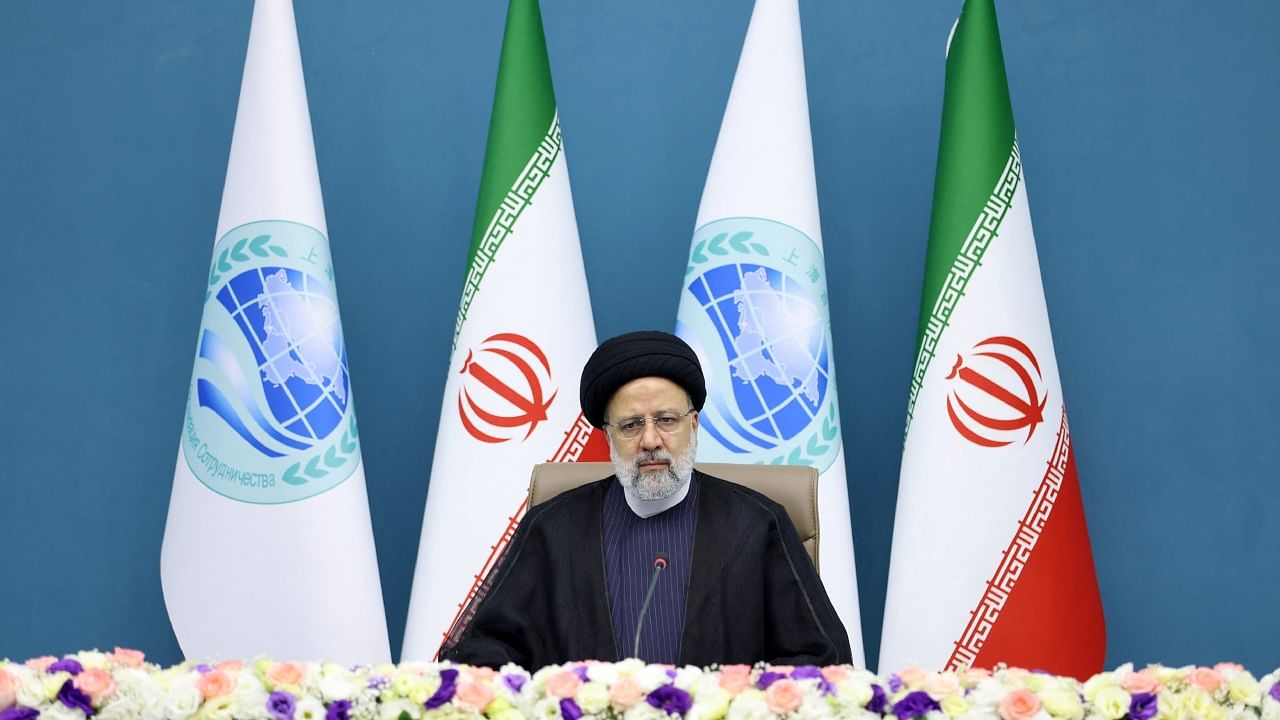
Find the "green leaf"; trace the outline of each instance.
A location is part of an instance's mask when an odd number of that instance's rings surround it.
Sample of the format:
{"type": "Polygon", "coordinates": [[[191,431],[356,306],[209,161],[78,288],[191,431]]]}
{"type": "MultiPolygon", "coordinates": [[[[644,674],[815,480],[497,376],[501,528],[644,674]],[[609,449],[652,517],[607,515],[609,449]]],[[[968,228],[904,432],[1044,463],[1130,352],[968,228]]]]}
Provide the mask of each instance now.
{"type": "Polygon", "coordinates": [[[250,242],[249,249],[253,254],[259,257],[267,257],[267,251],[264,246],[270,239],[270,235],[261,235],[256,237],[250,242]]]}
{"type": "Polygon", "coordinates": [[[412,720],[410,714],[406,711],[402,711],[400,715],[398,716],[397,720],[412,720]]]}
{"type": "Polygon", "coordinates": [[[244,262],[249,260],[248,256],[244,255],[243,251],[249,240],[241,238],[241,240],[237,241],[231,250],[230,254],[232,258],[238,262],[244,262]]]}
{"type": "Polygon", "coordinates": [[[276,245],[272,245],[268,247],[271,252],[280,257],[287,257],[287,253],[284,249],[276,245]]]}
{"type": "Polygon", "coordinates": [[[230,272],[232,269],[231,265],[227,262],[228,250],[224,249],[221,253],[216,264],[217,269],[223,272],[230,272]]]}
{"type": "Polygon", "coordinates": [[[758,253],[764,256],[769,256],[768,249],[764,246],[758,243],[750,243],[751,247],[758,253]]]}
{"type": "Polygon", "coordinates": [[[692,266],[688,266],[686,270],[686,276],[692,274],[695,270],[696,269],[692,266]]]}
{"type": "Polygon", "coordinates": [[[720,234],[713,238],[710,242],[708,250],[713,254],[721,256],[727,255],[729,251],[723,248],[723,244],[727,237],[727,234],[720,234]]]}
{"type": "Polygon", "coordinates": [[[329,467],[335,468],[345,464],[346,458],[337,456],[337,448],[331,445],[324,455],[324,462],[329,467]]]}
{"type": "Polygon", "coordinates": [[[328,471],[318,467],[318,463],[321,459],[321,455],[316,455],[308,462],[305,471],[308,476],[317,478],[322,477],[328,474],[328,471]]]}
{"type": "Polygon", "coordinates": [[[284,482],[291,485],[299,485],[304,484],[309,481],[305,478],[298,477],[297,473],[300,467],[300,463],[293,463],[285,472],[283,478],[284,482]]]}
{"type": "Polygon", "coordinates": [[[339,444],[343,452],[348,454],[354,452],[357,447],[356,443],[352,438],[349,432],[345,432],[339,442],[339,444]]]}
{"type": "Polygon", "coordinates": [[[691,255],[692,260],[696,263],[702,263],[707,262],[708,258],[702,253],[706,245],[706,241],[700,241],[695,245],[691,255]]]}
{"type": "Polygon", "coordinates": [[[734,234],[729,240],[729,244],[738,252],[747,253],[746,242],[749,238],[753,237],[754,233],[750,231],[743,231],[734,234]]]}
{"type": "Polygon", "coordinates": [[[353,414],[349,425],[349,430],[351,434],[352,438],[358,439],[359,435],[358,429],[355,416],[353,414]]]}

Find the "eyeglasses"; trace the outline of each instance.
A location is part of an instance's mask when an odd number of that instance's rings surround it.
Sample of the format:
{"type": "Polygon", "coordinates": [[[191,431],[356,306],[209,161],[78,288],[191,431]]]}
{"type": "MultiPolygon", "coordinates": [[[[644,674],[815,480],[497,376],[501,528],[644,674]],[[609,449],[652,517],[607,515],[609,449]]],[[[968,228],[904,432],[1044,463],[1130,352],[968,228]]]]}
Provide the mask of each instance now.
{"type": "Polygon", "coordinates": [[[662,413],[649,417],[632,417],[624,419],[616,423],[605,423],[604,427],[611,427],[618,437],[624,439],[634,439],[643,434],[646,424],[651,421],[656,429],[663,434],[668,435],[678,432],[682,428],[684,418],[688,417],[695,410],[691,409],[684,414],[662,413]]]}

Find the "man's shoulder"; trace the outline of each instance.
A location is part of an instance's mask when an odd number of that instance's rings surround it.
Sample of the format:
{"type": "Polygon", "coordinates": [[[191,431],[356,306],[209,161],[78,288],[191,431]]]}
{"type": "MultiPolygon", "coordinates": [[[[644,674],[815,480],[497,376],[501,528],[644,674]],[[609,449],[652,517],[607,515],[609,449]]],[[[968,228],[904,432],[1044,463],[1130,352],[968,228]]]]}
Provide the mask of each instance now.
{"type": "Polygon", "coordinates": [[[789,521],[789,516],[782,505],[763,493],[743,485],[712,475],[696,470],[701,484],[700,494],[716,503],[732,503],[742,512],[764,518],[789,521]]]}
{"type": "Polygon", "coordinates": [[[550,499],[542,502],[530,509],[526,516],[526,521],[530,523],[553,522],[559,518],[593,509],[599,511],[601,499],[609,484],[617,481],[613,475],[566,490],[550,499]]]}

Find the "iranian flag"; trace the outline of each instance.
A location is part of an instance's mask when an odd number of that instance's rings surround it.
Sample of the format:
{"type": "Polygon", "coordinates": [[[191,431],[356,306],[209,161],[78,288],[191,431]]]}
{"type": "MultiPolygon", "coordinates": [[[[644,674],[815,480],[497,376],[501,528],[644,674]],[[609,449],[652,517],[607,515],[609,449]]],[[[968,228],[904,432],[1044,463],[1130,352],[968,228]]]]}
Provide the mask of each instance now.
{"type": "Polygon", "coordinates": [[[966,0],[949,45],[938,164],[888,584],[880,666],[888,671],[916,664],[934,670],[1007,664],[1084,678],[1103,669],[1105,629],[1063,397],[1046,308],[1001,49],[993,0],[966,0]]]}
{"type": "Polygon", "coordinates": [[[597,345],[539,7],[536,0],[510,0],[493,109],[463,291],[443,401],[401,660],[433,659],[451,627],[468,619],[462,613],[508,542],[525,509],[529,476],[536,463],[608,460],[606,439],[583,418],[578,401],[580,371],[597,345]]]}
{"type": "Polygon", "coordinates": [[[352,393],[292,5],[289,0],[259,0],[255,3],[236,117],[161,554],[161,579],[168,613],[179,645],[188,659],[255,657],[312,658],[359,665],[389,661],[390,653],[352,393]]]}
{"type": "Polygon", "coordinates": [[[863,662],[858,594],[828,308],[827,279],[819,217],[799,13],[796,0],[756,0],[702,196],[680,298],[676,331],[697,352],[707,378],[708,399],[700,417],[698,458],[704,462],[807,464],[819,469],[820,576],[849,635],[855,663],[863,662]]]}

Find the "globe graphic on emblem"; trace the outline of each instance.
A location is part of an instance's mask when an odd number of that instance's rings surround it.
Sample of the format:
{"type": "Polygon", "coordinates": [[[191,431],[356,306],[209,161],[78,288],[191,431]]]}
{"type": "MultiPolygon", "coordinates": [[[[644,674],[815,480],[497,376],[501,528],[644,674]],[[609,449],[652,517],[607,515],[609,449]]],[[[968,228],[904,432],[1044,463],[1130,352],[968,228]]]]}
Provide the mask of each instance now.
{"type": "Polygon", "coordinates": [[[767,449],[794,438],[809,426],[823,404],[830,381],[829,349],[824,315],[805,283],[767,266],[743,263],[716,267],[695,278],[688,288],[714,327],[728,360],[734,413],[718,420],[734,430],[739,439],[767,449]]]}
{"type": "Polygon", "coordinates": [[[349,402],[349,383],[347,361],[338,308],[332,285],[302,272],[286,268],[262,267],[235,275],[217,294],[217,300],[233,318],[253,353],[266,402],[275,421],[285,430],[299,437],[314,440],[324,439],[341,423],[349,402]]]}

